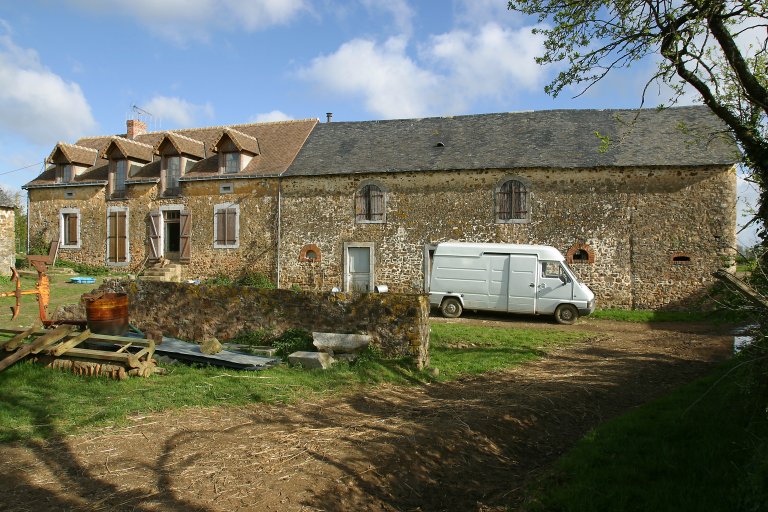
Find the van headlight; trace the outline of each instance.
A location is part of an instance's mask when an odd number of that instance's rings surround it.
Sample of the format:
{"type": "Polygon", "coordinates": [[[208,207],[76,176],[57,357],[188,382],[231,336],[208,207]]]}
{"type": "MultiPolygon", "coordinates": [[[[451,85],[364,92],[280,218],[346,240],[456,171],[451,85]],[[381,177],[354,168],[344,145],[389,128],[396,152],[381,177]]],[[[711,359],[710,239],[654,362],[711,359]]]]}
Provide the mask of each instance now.
{"type": "Polygon", "coordinates": [[[587,305],[588,309],[592,310],[594,308],[595,304],[595,299],[591,299],[593,300],[588,301],[587,305]]]}

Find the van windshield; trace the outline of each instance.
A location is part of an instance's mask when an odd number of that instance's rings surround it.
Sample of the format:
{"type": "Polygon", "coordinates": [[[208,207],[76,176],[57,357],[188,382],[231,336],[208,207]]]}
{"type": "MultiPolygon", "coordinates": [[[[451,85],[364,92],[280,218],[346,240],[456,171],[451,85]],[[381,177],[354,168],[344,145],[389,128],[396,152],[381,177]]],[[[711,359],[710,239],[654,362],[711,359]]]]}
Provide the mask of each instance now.
{"type": "Polygon", "coordinates": [[[580,282],[575,273],[565,261],[562,261],[561,264],[564,268],[573,281],[577,283],[581,283],[580,282]]]}

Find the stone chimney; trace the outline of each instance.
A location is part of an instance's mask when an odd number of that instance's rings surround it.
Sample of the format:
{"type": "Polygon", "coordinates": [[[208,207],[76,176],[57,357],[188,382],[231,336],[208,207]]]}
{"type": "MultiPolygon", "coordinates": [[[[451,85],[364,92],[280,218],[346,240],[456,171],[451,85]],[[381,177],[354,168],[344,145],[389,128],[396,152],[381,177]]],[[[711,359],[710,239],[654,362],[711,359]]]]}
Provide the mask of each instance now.
{"type": "Polygon", "coordinates": [[[135,139],[136,136],[143,134],[147,132],[147,128],[146,124],[142,121],[136,120],[127,120],[127,133],[126,137],[129,139],[135,139]]]}

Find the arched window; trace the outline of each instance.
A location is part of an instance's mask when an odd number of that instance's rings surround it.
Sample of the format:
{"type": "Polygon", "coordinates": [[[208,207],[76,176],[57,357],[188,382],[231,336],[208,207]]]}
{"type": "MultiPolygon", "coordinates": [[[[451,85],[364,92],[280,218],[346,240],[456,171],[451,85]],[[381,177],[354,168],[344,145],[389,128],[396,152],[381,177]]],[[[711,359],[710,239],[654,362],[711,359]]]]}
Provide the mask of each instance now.
{"type": "Polygon", "coordinates": [[[385,195],[383,191],[379,186],[372,184],[368,184],[361,187],[355,194],[355,218],[357,223],[381,223],[385,222],[385,195]]]}
{"type": "Polygon", "coordinates": [[[496,193],[496,218],[498,222],[513,222],[526,221],[530,219],[529,195],[528,187],[523,182],[516,179],[511,179],[502,183],[496,193]]]}
{"type": "Polygon", "coordinates": [[[595,257],[593,249],[585,243],[581,243],[579,242],[570,247],[566,253],[566,261],[570,264],[593,264],[595,260],[595,257]]]}

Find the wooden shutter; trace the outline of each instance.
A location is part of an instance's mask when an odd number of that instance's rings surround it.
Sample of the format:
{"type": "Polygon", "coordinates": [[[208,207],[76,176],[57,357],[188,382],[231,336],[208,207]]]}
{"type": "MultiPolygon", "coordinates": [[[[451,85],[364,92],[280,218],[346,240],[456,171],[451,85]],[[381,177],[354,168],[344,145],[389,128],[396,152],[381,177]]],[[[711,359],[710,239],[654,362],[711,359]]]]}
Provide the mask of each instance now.
{"type": "Polygon", "coordinates": [[[108,216],[108,261],[112,263],[122,263],[127,261],[127,213],[124,211],[111,211],[108,216]]]}
{"type": "Polygon", "coordinates": [[[162,226],[162,214],[157,210],[150,212],[148,225],[149,233],[149,261],[154,262],[158,261],[162,254],[161,241],[160,235],[162,226]]]}
{"type": "Polygon", "coordinates": [[[180,262],[186,263],[190,261],[191,253],[191,213],[187,210],[180,212],[180,262]]]}
{"type": "Polygon", "coordinates": [[[369,187],[369,198],[370,202],[369,213],[369,220],[376,221],[384,221],[384,193],[379,187],[371,185],[369,187]]]}
{"type": "Polygon", "coordinates": [[[220,208],[215,211],[215,224],[216,228],[215,243],[218,246],[232,246],[237,245],[237,225],[238,221],[237,214],[237,208],[231,207],[226,208],[220,208]]]}
{"type": "Polygon", "coordinates": [[[67,245],[78,245],[77,214],[65,214],[65,228],[67,231],[67,245]]]}

